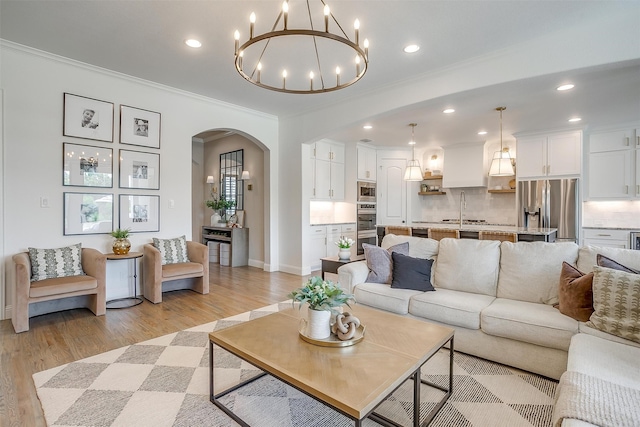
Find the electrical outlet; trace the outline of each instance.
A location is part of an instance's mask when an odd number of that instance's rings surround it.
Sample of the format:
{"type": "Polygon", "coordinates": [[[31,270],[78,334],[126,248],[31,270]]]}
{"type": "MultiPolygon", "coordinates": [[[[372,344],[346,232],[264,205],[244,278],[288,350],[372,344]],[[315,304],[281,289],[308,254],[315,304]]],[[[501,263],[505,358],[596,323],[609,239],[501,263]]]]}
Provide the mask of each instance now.
{"type": "Polygon", "coordinates": [[[43,208],[49,208],[49,198],[44,196],[43,196],[41,197],[40,198],[40,207],[43,208]]]}
{"type": "Polygon", "coordinates": [[[175,201],[172,199],[170,199],[169,202],[169,208],[173,209],[174,207],[175,209],[175,201]]]}

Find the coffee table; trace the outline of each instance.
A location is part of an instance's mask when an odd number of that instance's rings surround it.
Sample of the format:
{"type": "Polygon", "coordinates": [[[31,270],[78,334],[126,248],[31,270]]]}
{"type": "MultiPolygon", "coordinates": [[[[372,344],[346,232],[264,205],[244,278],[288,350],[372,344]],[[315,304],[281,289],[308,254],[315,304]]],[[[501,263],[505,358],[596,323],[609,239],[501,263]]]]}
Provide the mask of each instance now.
{"type": "Polygon", "coordinates": [[[369,418],[385,426],[401,426],[397,423],[373,411],[407,380],[413,380],[413,427],[428,425],[452,393],[453,385],[453,364],[454,330],[449,328],[357,305],[350,311],[356,315],[366,327],[364,340],[354,346],[334,348],[314,345],[301,339],[298,330],[300,318],[306,316],[306,308],[285,310],[237,325],[210,333],[210,400],[239,424],[243,426],[249,425],[218,400],[225,395],[265,375],[269,374],[352,419],[356,427],[360,427],[365,418],[369,418]],[[222,392],[214,393],[214,344],[219,346],[265,372],[222,392]],[[449,387],[443,387],[420,378],[421,367],[436,353],[447,344],[449,345],[449,387]],[[445,394],[423,421],[419,419],[421,383],[442,390],[445,394]]]}

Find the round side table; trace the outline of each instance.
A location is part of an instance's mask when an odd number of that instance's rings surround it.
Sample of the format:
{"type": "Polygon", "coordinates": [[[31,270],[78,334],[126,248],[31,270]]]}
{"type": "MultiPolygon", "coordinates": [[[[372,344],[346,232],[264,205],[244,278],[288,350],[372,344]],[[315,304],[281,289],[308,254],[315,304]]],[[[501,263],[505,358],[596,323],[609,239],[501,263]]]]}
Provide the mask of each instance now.
{"type": "Polygon", "coordinates": [[[129,297],[114,299],[106,302],[106,309],[114,309],[129,308],[141,304],[143,300],[137,293],[137,258],[141,258],[144,254],[141,252],[131,252],[131,251],[123,255],[119,255],[112,253],[106,254],[106,260],[133,260],[134,270],[133,279],[134,277],[134,295],[129,297]]]}

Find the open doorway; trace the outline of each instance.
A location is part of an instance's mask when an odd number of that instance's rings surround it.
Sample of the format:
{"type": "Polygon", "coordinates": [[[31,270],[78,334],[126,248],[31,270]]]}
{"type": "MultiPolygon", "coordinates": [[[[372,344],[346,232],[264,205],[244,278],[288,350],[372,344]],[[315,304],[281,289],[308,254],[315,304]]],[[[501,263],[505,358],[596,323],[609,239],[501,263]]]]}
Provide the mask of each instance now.
{"type": "Polygon", "coordinates": [[[243,227],[249,228],[249,265],[262,268],[268,260],[269,225],[268,150],[264,145],[250,136],[239,131],[228,129],[216,129],[198,133],[192,139],[192,219],[194,240],[202,240],[202,226],[211,224],[211,217],[214,213],[213,209],[207,207],[206,202],[222,194],[235,200],[236,204],[227,216],[232,214],[242,206],[244,213],[243,227]],[[242,197],[241,206],[237,206],[237,199],[240,195],[242,197]],[[247,172],[248,176],[242,177],[243,170],[247,172]]]}

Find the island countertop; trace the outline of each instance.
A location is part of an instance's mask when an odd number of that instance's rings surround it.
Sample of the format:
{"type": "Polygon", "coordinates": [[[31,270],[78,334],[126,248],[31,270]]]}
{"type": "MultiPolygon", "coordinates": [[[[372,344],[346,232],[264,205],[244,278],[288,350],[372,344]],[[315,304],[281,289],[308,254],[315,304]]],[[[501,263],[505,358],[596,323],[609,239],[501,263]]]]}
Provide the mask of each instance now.
{"type": "Polygon", "coordinates": [[[520,227],[508,225],[484,224],[467,224],[463,223],[461,227],[459,224],[451,223],[427,222],[419,221],[413,221],[410,228],[417,229],[442,228],[443,229],[457,229],[461,231],[467,231],[476,232],[481,230],[492,231],[515,232],[519,234],[532,235],[541,235],[548,236],[558,232],[556,228],[534,228],[520,227]]]}

